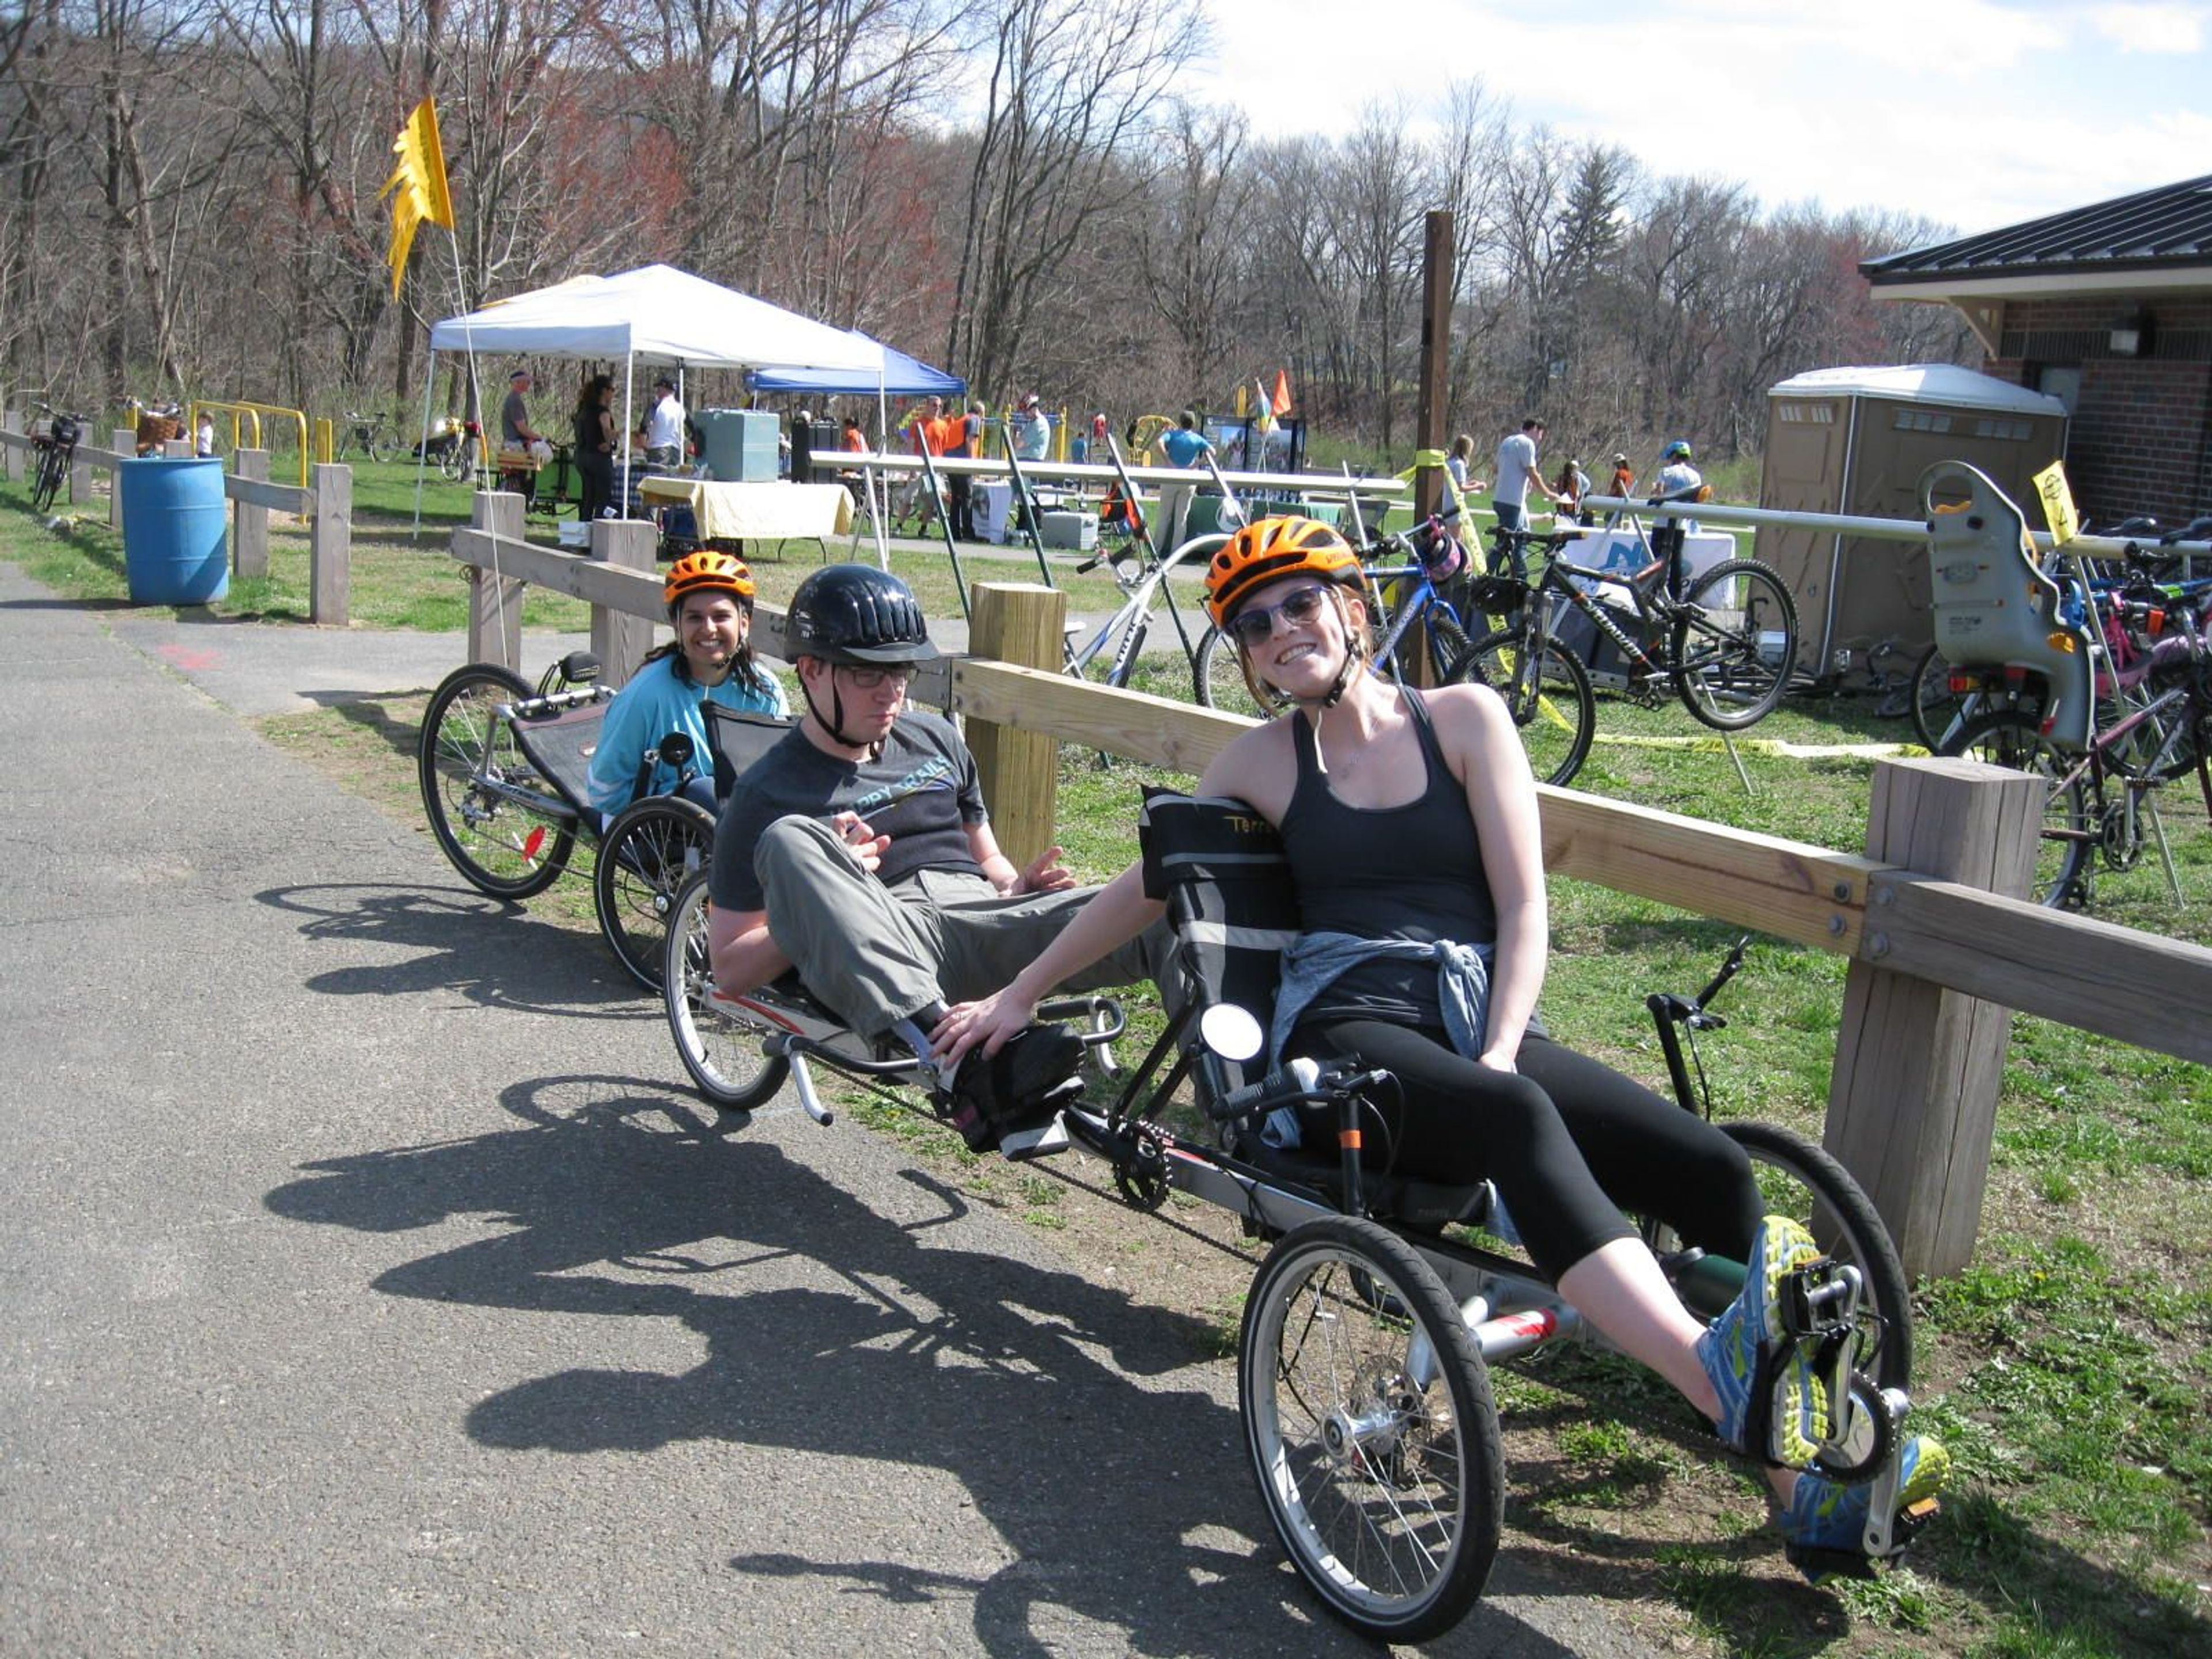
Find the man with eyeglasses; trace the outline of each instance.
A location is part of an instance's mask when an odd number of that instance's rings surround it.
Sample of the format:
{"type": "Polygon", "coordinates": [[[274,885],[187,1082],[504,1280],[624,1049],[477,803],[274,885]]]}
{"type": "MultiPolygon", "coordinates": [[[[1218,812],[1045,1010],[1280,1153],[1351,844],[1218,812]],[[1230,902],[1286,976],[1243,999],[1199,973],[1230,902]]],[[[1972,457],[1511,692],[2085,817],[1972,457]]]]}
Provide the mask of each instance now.
{"type": "MultiPolygon", "coordinates": [[[[919,605],[902,580],[867,565],[840,564],[817,570],[792,595],[784,648],[799,677],[805,713],[792,732],[738,778],[715,830],[709,945],[717,991],[740,995],[795,969],[809,991],[860,1035],[908,1048],[935,1079],[939,1105],[973,1148],[1034,1157],[1066,1145],[1057,1103],[1076,1092],[1080,1043],[1065,1026],[1034,1025],[992,1056],[939,1073],[929,1036],[951,1003],[990,994],[1028,964],[1075,915],[1091,890],[1078,887],[1054,846],[1020,869],[1001,852],[989,823],[973,757],[948,720],[905,702],[915,668],[938,657],[919,605]]],[[[1132,942],[1065,988],[1134,984],[1164,972],[1173,940],[1163,926],[1132,942]]]]}

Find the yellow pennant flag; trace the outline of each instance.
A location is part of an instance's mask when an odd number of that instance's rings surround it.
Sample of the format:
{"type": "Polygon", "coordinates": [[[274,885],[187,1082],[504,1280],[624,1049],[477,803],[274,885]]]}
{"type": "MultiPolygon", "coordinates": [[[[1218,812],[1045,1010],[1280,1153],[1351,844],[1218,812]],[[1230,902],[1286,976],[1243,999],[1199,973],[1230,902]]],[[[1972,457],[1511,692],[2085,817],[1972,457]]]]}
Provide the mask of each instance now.
{"type": "Polygon", "coordinates": [[[2054,461],[2049,467],[2034,476],[2033,482],[2043,503],[2046,522],[2055,544],[2063,545],[2070,541],[2079,533],[2079,520],[2061,461],[2054,461]]]}
{"type": "Polygon", "coordinates": [[[398,295],[405,266],[417,225],[426,221],[452,230],[455,226],[434,100],[427,98],[415,107],[392,147],[398,161],[378,197],[392,197],[392,236],[388,257],[395,300],[398,295]]]}

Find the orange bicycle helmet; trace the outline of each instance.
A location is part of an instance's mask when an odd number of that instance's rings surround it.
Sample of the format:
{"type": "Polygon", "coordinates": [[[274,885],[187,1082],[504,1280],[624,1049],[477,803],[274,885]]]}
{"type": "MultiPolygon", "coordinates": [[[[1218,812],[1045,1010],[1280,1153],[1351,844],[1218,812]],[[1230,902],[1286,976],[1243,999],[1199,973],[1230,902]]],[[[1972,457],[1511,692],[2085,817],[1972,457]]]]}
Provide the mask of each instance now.
{"type": "Polygon", "coordinates": [[[1206,580],[1206,607],[1216,625],[1223,628],[1245,598],[1260,587],[1289,575],[1305,573],[1331,582],[1357,581],[1359,562],[1349,544],[1336,530],[1316,520],[1298,517],[1276,517],[1260,520],[1237,531],[1209,562],[1206,580]]]}
{"type": "Polygon", "coordinates": [[[683,556],[672,566],[664,582],[664,602],[672,611],[691,593],[710,591],[728,592],[750,608],[757,591],[747,565],[734,556],[717,550],[702,550],[683,556]]]}

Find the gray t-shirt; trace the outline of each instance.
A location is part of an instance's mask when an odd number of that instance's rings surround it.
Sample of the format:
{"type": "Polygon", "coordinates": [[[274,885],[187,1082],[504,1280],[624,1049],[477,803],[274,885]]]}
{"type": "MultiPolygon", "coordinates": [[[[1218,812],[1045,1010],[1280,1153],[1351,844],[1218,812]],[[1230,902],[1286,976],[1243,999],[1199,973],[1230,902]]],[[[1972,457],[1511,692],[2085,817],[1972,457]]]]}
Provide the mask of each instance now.
{"type": "Polygon", "coordinates": [[[528,441],[522,429],[529,424],[524,395],[519,389],[510,389],[502,404],[501,420],[502,441],[510,447],[520,447],[528,441]]]}
{"type": "Polygon", "coordinates": [[[879,834],[891,837],[877,874],[890,885],[926,867],[981,874],[969,846],[966,828],[988,820],[974,760],[947,720],[933,714],[909,710],[896,720],[878,757],[857,764],[823,752],[796,727],[738,779],[714,832],[710,890],[713,903],[729,911],[757,912],[764,908],[763,893],[753,868],[753,854],[763,831],[777,818],[793,814],[824,818],[848,811],[858,812],[879,834]]]}

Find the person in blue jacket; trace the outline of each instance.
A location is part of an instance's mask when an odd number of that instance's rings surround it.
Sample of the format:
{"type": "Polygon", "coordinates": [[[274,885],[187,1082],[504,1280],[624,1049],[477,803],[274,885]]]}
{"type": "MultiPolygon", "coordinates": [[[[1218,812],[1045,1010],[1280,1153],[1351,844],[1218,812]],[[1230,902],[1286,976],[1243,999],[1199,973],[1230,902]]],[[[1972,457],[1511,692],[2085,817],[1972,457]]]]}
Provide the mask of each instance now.
{"type": "Polygon", "coordinates": [[[590,803],[609,820],[639,796],[680,793],[713,813],[717,806],[703,705],[710,700],[738,710],[784,715],[787,705],[780,683],[757,662],[749,641],[757,587],[745,563],[725,552],[702,550],[676,562],[664,581],[664,597],[677,638],[653,651],[607,708],[590,769],[590,803]],[[671,732],[691,738],[699,775],[683,784],[677,769],[658,763],[641,793],[637,778],[647,750],[655,749],[671,732]]]}

